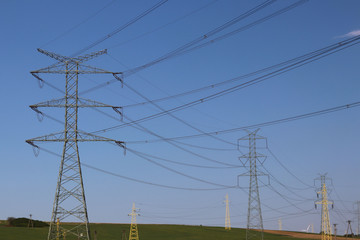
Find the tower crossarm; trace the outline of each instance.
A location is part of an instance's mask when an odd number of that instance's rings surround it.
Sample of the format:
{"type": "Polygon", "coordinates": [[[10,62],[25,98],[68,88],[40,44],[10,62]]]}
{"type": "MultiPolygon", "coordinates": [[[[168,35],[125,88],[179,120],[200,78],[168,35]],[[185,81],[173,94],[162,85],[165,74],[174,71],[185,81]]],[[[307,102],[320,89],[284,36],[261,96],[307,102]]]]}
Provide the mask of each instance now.
{"type": "MultiPolygon", "coordinates": [[[[79,103],[77,105],[73,104],[67,104],[66,106],[66,98],[61,98],[59,99],[55,99],[43,102],[37,103],[39,104],[30,105],[29,107],[33,109],[35,108],[44,107],[77,107],[81,108],[90,107],[103,107],[118,108],[118,109],[123,107],[105,104],[97,101],[83,98],[78,98],[79,103]]],[[[67,98],[70,99],[71,99],[71,97],[67,98]]]]}
{"type": "Polygon", "coordinates": [[[39,114],[44,114],[37,108],[46,107],[54,107],[61,108],[70,107],[85,108],[89,107],[90,108],[96,107],[96,108],[100,107],[111,108],[117,113],[121,116],[121,120],[123,116],[123,108],[119,106],[115,106],[106,104],[96,101],[88,99],[82,98],[78,98],[78,104],[66,104],[66,98],[61,98],[59,99],[55,99],[47,101],[32,105],[29,106],[32,110],[39,114]]]}
{"type": "Polygon", "coordinates": [[[71,58],[69,57],[63,56],[59,54],[55,53],[45,50],[38,48],[37,51],[43,54],[56,60],[60,62],[63,62],[70,61],[71,58]]]}
{"type": "Polygon", "coordinates": [[[99,68],[81,64],[76,62],[68,62],[74,65],[78,65],[78,68],[68,69],[66,69],[66,65],[69,63],[61,63],[42,68],[31,72],[32,75],[41,73],[60,74],[69,74],[73,73],[78,74],[113,74],[113,72],[99,68]]]}
{"type": "Polygon", "coordinates": [[[69,62],[69,61],[81,63],[87,61],[96,57],[107,53],[107,49],[106,49],[88,54],[76,57],[69,57],[63,56],[59,54],[55,53],[45,50],[38,48],[37,50],[41,53],[54,59],[60,62],[69,62]]]}
{"type": "Polygon", "coordinates": [[[112,139],[88,133],[82,131],[78,131],[77,133],[77,137],[75,138],[65,138],[65,134],[64,132],[60,132],[46,135],[26,140],[27,143],[34,142],[66,142],[64,141],[71,142],[114,142],[118,144],[125,144],[125,142],[112,139]]]}

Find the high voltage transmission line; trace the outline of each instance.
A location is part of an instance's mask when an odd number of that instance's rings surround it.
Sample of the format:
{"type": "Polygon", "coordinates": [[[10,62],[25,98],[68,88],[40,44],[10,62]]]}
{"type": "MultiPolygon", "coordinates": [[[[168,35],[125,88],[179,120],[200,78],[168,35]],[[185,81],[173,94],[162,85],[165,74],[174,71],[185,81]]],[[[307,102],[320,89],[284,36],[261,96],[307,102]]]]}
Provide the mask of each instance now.
{"type": "Polygon", "coordinates": [[[81,25],[85,23],[96,16],[104,10],[116,2],[116,0],[112,0],[103,7],[89,16],[85,19],[77,24],[73,26],[64,32],[58,35],[54,38],[42,45],[41,48],[43,48],[48,45],[58,40],[71,32],[77,28],[81,25]]]}
{"type": "Polygon", "coordinates": [[[124,148],[124,142],[111,139],[79,131],[78,126],[78,109],[86,107],[110,107],[117,111],[117,107],[104,104],[90,100],[79,98],[78,94],[79,74],[112,74],[112,72],[82,64],[85,62],[105,53],[105,50],[81,56],[75,58],[67,57],[40,49],[38,51],[58,61],[57,64],[30,72],[36,78],[41,79],[39,75],[44,73],[65,75],[65,97],[33,105],[30,107],[37,112],[40,113],[39,107],[56,107],[65,108],[65,128],[63,132],[55,133],[27,140],[25,141],[38,150],[37,142],[64,142],[54,203],[48,236],[48,240],[63,239],[67,236],[75,237],[78,239],[90,240],[90,230],[81,168],[78,145],[78,142],[114,142],[118,145],[124,148]],[[76,224],[70,227],[58,224],[61,221],[77,222],[76,224]]]}
{"type": "MultiPolygon", "coordinates": [[[[284,8],[256,21],[251,23],[236,30],[218,37],[202,44],[195,45],[206,39],[208,39],[212,36],[238,22],[250,16],[256,12],[268,6],[276,1],[268,0],[263,3],[244,13],[209,32],[206,33],[197,38],[166,54],[150,62],[138,67],[124,71],[121,75],[121,79],[127,77],[144,69],[174,57],[180,55],[187,53],[196,49],[201,48],[208,45],[231,36],[237,33],[259,24],[265,21],[274,17],[290,10],[308,1],[306,0],[301,0],[289,6],[284,8]]],[[[114,79],[91,88],[80,93],[84,94],[98,89],[107,86],[117,81],[114,79]]]]}
{"type": "Polygon", "coordinates": [[[76,56],[83,53],[99,44],[118,33],[139,20],[150,13],[158,8],[168,1],[169,0],[161,0],[156,4],[139,15],[132,19],[130,21],[119,27],[110,33],[94,42],[91,44],[83,48],[72,55],[72,56],[76,56]]]}
{"type": "MultiPolygon", "coordinates": [[[[339,51],[345,49],[354,45],[360,43],[360,36],[356,36],[358,37],[351,38],[338,44],[334,44],[310,56],[308,56],[304,59],[299,60],[294,63],[289,62],[286,66],[282,66],[281,68],[248,81],[218,92],[207,96],[170,109],[138,119],[134,121],[99,130],[94,132],[102,132],[120,128],[126,126],[136,123],[147,121],[156,118],[178,111],[206,102],[239,90],[260,83],[264,81],[280,75],[297,68],[315,61],[339,51]]],[[[117,73],[113,73],[114,77],[120,81],[124,81],[118,75],[117,73]]]]}

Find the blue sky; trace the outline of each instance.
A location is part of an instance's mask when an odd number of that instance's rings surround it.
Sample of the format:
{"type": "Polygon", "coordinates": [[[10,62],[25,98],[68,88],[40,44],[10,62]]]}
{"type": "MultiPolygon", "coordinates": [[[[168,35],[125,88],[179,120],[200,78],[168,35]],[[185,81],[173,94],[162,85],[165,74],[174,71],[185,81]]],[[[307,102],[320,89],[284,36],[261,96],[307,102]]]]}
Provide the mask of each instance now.
{"type": "MultiPolygon", "coordinates": [[[[39,123],[35,113],[27,106],[43,101],[62,97],[60,93],[46,85],[41,89],[29,72],[53,64],[53,60],[37,52],[37,47],[68,56],[73,54],[105,36],[154,5],[158,1],[11,1],[5,0],[0,3],[0,14],[2,53],[0,58],[2,87],[0,89],[2,105],[0,186],[2,191],[0,219],[26,216],[31,213],[37,219],[50,220],[60,158],[42,151],[37,158],[24,140],[63,130],[62,125],[47,118],[39,123]]],[[[150,99],[157,99],[223,81],[267,67],[338,42],[359,33],[360,25],[360,1],[309,1],[291,10],[228,38],[155,65],[125,78],[126,83],[150,99]]],[[[358,101],[360,47],[357,45],[264,82],[175,113],[176,117],[205,132],[209,132],[260,123],[346,104],[358,101]]],[[[359,144],[359,109],[353,108],[347,110],[262,128],[258,134],[267,137],[270,149],[291,172],[308,185],[313,185],[313,179],[325,172],[333,181],[329,198],[335,201],[334,209],[330,213],[331,223],[338,223],[340,233],[346,229],[346,220],[355,220],[353,202],[360,200],[358,148],[359,144]]],[[[218,225],[224,225],[225,207],[223,201],[227,192],[231,202],[230,210],[232,227],[246,227],[247,195],[239,189],[228,189],[213,191],[191,191],[170,189],[137,183],[83,167],[84,181],[90,222],[130,222],[128,214],[134,201],[142,211],[138,223],[164,223],[218,225]]],[[[169,1],[134,24],[86,52],[108,49],[108,53],[88,63],[114,72],[125,71],[147,63],[201,36],[263,2],[261,1],[222,1],[201,0],[197,1],[169,1]]],[[[287,172],[266,149],[258,149],[262,154],[269,155],[264,165],[287,189],[272,179],[271,185],[281,196],[268,187],[260,187],[264,224],[264,228],[277,229],[278,219],[282,217],[283,229],[302,230],[312,223],[318,232],[320,225],[320,211],[314,209],[315,190],[304,185],[287,172]]],[[[80,143],[81,162],[121,175],[149,182],[178,187],[193,188],[211,188],[215,186],[195,181],[155,165],[129,152],[124,157],[122,149],[112,145],[101,143],[80,143]]],[[[205,157],[231,164],[238,164],[239,153],[235,146],[207,137],[181,140],[183,147],[205,157]],[[213,149],[194,148],[184,143],[213,149]]],[[[210,166],[220,166],[180,150],[167,143],[127,144],[131,149],[173,161],[210,166]]],[[[219,184],[231,186],[236,184],[237,175],[246,172],[243,168],[225,169],[212,169],[188,167],[156,160],[167,167],[188,175],[219,184]]],[[[117,106],[122,106],[145,101],[126,87],[122,88],[119,82],[85,94],[82,96],[117,106]]],[[[199,133],[168,115],[142,123],[143,126],[164,137],[173,137],[199,133]]],[[[81,109],[78,127],[90,132],[120,124],[116,121],[94,111],[81,109]]],[[[124,127],[100,135],[127,142],[157,138],[131,127],[124,127]]],[[[221,34],[229,32],[296,2],[292,1],[277,1],[264,9],[224,30],[221,34]]],[[[229,85],[158,103],[162,108],[167,109],[204,97],[236,84],[229,85]]],[[[149,104],[124,109],[125,116],[136,119],[157,113],[159,109],[149,104]]],[[[80,92],[112,79],[110,76],[89,76],[80,77],[80,92]]],[[[247,134],[243,131],[217,136],[231,144],[247,134]]],[[[58,88],[64,88],[64,76],[42,76],[58,88]]],[[[45,113],[57,119],[64,120],[64,109],[42,109],[45,113]]],[[[41,144],[46,148],[60,154],[62,144],[41,144]]],[[[242,179],[244,185],[248,184],[248,179],[242,179]]],[[[115,112],[104,110],[115,117],[115,112]]]]}

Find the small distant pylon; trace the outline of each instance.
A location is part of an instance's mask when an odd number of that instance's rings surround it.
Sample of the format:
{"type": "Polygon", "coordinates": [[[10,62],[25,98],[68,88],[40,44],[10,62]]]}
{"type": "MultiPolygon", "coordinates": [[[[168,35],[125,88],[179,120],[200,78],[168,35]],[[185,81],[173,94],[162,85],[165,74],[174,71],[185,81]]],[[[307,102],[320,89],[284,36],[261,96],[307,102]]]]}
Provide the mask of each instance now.
{"type": "Polygon", "coordinates": [[[352,236],[350,237],[354,238],[354,236],[351,225],[351,221],[350,220],[346,221],[348,222],[346,233],[346,237],[352,236]]]}
{"type": "Polygon", "coordinates": [[[315,201],[315,207],[317,206],[316,204],[318,204],[322,205],[321,214],[321,240],[332,240],[331,229],[330,222],[328,205],[333,203],[334,202],[328,200],[327,194],[326,181],[326,173],[325,175],[321,175],[320,178],[314,180],[321,180],[321,187],[320,191],[317,192],[318,196],[321,195],[321,200],[316,202],[315,201]]]}
{"type": "Polygon", "coordinates": [[[230,216],[229,209],[229,203],[228,194],[226,194],[225,201],[226,205],[226,209],[225,224],[225,230],[231,230],[230,216]]]}
{"type": "Polygon", "coordinates": [[[127,230],[122,230],[122,233],[121,240],[127,240],[126,231],[127,230]]]}
{"type": "Polygon", "coordinates": [[[314,224],[311,224],[311,232],[314,233],[314,224]]]}
{"type": "Polygon", "coordinates": [[[334,240],[338,239],[337,238],[337,224],[333,224],[334,228],[334,240]]]}
{"type": "Polygon", "coordinates": [[[30,214],[29,217],[28,228],[33,228],[34,227],[34,223],[32,219],[32,214],[30,214]]]}
{"type": "Polygon", "coordinates": [[[360,234],[360,201],[358,201],[355,203],[357,207],[357,231],[356,233],[358,237],[360,234]]]}
{"type": "Polygon", "coordinates": [[[278,220],[279,230],[282,231],[282,220],[280,219],[278,220]]]}
{"type": "Polygon", "coordinates": [[[129,240],[139,240],[138,230],[137,227],[136,216],[140,216],[140,214],[138,214],[138,209],[135,208],[135,203],[133,203],[132,210],[133,211],[129,214],[127,215],[131,216],[131,224],[130,229],[129,240]]]}

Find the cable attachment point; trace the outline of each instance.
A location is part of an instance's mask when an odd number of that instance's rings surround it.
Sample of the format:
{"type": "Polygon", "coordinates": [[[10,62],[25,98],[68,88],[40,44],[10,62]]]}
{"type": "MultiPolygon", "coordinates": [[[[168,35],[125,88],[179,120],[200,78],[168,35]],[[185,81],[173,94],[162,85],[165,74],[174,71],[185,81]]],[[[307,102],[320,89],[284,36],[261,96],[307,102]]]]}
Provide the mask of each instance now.
{"type": "Polygon", "coordinates": [[[121,82],[121,85],[123,89],[123,84],[124,86],[123,81],[123,73],[122,72],[118,72],[116,73],[112,73],[115,78],[116,79],[121,82]],[[120,74],[121,76],[120,78],[117,74],[120,74]]]}
{"type": "Polygon", "coordinates": [[[38,76],[39,75],[33,72],[30,73],[34,76],[34,77],[38,79],[38,83],[40,88],[43,88],[44,84],[44,80],[38,76]]]}
{"type": "Polygon", "coordinates": [[[126,155],[126,143],[122,141],[115,141],[116,144],[124,149],[124,155],[126,155]]]}
{"type": "Polygon", "coordinates": [[[112,107],[114,111],[118,113],[121,117],[121,121],[123,121],[123,108],[121,107],[112,107]]]}
{"type": "Polygon", "coordinates": [[[30,106],[31,109],[37,113],[37,117],[40,122],[42,122],[43,118],[44,118],[43,113],[39,110],[38,109],[36,106],[30,106]]]}
{"type": "Polygon", "coordinates": [[[32,142],[33,141],[26,140],[26,144],[27,143],[33,147],[33,152],[36,158],[38,156],[39,154],[40,149],[39,146],[38,146],[32,142]]]}

